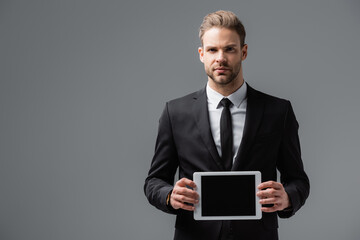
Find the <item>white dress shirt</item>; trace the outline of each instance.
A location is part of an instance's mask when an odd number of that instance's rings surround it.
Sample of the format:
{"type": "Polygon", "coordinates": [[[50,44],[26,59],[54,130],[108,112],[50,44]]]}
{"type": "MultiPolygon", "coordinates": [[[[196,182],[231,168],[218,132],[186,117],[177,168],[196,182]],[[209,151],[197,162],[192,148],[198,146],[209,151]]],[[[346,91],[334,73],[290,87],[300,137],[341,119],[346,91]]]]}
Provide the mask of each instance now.
{"type": "MultiPolygon", "coordinates": [[[[245,121],[247,101],[247,86],[245,81],[240,88],[236,91],[227,97],[232,103],[230,110],[232,118],[233,140],[233,154],[234,152],[233,161],[234,161],[241,143],[245,121]]],[[[218,152],[221,158],[222,154],[221,152],[220,129],[220,120],[223,107],[220,102],[225,96],[222,95],[214,90],[207,83],[206,89],[209,117],[210,125],[213,138],[218,152]]]]}

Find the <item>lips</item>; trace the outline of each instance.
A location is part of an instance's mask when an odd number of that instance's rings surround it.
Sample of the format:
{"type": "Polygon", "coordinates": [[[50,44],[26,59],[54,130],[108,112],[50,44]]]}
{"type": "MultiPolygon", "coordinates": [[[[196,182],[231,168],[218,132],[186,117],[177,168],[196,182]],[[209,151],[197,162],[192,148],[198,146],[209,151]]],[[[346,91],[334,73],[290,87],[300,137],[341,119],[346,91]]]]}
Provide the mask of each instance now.
{"type": "Polygon", "coordinates": [[[223,67],[219,67],[214,69],[216,70],[215,71],[220,74],[226,73],[224,72],[231,70],[229,68],[223,67]]]}

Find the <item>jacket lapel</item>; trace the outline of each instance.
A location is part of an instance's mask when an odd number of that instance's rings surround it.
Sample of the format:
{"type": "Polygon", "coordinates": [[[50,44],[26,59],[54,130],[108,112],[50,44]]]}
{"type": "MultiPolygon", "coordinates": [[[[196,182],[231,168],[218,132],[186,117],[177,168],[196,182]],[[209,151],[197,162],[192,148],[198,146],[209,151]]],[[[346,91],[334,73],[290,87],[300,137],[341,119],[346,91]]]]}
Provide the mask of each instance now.
{"type": "Polygon", "coordinates": [[[264,103],[262,99],[258,95],[256,91],[247,84],[247,105],[245,121],[242,140],[239,148],[237,156],[232,167],[232,171],[237,170],[242,170],[246,166],[246,162],[248,158],[246,157],[250,147],[251,147],[258,130],[262,117],[263,113],[264,103]]]}
{"type": "Polygon", "coordinates": [[[213,159],[219,168],[221,170],[225,170],[225,168],[217,151],[213,138],[211,131],[209,120],[209,116],[207,102],[206,90],[204,87],[203,89],[197,92],[194,97],[193,112],[197,126],[200,132],[200,134],[204,143],[206,147],[210,153],[213,159]]]}

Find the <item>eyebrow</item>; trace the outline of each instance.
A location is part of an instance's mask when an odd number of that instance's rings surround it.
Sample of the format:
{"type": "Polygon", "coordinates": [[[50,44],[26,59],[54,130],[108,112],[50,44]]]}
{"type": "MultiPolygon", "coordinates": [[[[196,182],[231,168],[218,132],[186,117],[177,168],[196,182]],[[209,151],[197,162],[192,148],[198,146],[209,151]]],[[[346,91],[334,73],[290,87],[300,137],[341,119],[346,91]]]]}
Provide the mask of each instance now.
{"type": "MultiPolygon", "coordinates": [[[[229,44],[225,46],[224,47],[224,48],[231,47],[237,47],[237,44],[229,44]]],[[[206,46],[205,49],[217,48],[217,47],[209,45],[210,46],[206,46]]]]}

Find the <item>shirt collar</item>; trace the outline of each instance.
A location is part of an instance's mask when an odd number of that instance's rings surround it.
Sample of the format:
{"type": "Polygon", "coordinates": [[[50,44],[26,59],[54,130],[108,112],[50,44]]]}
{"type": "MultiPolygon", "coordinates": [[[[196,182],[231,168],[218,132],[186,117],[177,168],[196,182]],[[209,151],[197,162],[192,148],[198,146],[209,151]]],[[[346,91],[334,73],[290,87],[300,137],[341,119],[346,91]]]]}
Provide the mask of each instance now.
{"type": "MultiPolygon", "coordinates": [[[[240,88],[233,93],[226,97],[233,103],[233,105],[239,108],[241,104],[246,97],[247,93],[247,85],[244,80],[244,82],[240,88]]],[[[224,96],[216,91],[210,87],[208,83],[207,82],[206,90],[207,98],[209,102],[218,108],[221,106],[220,103],[220,101],[226,96],[224,96]]]]}

